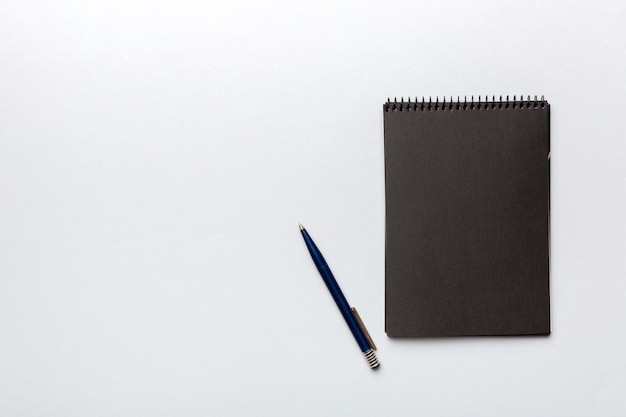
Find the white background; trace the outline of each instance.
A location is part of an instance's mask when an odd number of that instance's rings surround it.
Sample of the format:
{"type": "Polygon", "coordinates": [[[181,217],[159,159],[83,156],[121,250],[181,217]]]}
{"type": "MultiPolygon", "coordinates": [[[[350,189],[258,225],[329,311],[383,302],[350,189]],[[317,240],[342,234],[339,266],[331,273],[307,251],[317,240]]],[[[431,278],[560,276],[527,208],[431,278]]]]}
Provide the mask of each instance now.
{"type": "Polygon", "coordinates": [[[623,416],[626,412],[626,224],[626,146],[625,142],[626,2],[477,1],[473,2],[375,1],[57,1],[0,1],[0,415],[5,416],[447,416],[623,416]],[[382,107],[387,97],[481,95],[545,95],[552,107],[552,335],[548,337],[391,340],[384,334],[384,185],[382,107]],[[316,271],[300,235],[297,223],[302,221],[324,253],[350,302],[358,309],[379,348],[380,371],[371,372],[316,271]]]}

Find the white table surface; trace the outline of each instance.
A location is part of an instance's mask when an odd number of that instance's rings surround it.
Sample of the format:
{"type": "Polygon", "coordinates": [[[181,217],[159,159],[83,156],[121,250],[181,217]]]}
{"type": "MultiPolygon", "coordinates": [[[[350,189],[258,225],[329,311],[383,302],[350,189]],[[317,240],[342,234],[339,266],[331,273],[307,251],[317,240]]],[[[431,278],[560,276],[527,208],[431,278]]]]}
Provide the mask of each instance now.
{"type": "Polygon", "coordinates": [[[0,415],[11,416],[620,416],[626,415],[626,116],[626,2],[598,2],[244,1],[9,1],[0,2],[0,415]],[[551,104],[552,176],[551,281],[553,334],[549,337],[391,340],[384,333],[384,186],[382,106],[387,97],[481,95],[545,95],[551,104]],[[315,270],[299,233],[298,222],[303,223],[321,248],[350,302],[357,307],[378,346],[381,369],[370,371],[315,270]]]}

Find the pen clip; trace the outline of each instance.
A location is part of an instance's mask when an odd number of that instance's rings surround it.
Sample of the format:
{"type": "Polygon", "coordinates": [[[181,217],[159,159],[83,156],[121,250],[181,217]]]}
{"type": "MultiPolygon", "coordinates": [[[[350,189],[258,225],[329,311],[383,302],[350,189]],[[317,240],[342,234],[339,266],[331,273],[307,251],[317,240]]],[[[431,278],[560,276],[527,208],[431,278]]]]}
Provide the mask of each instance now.
{"type": "Polygon", "coordinates": [[[363,332],[368,342],[373,350],[377,350],[376,346],[373,341],[371,337],[359,315],[356,309],[357,308],[351,307],[351,310],[353,315],[359,326],[363,332]]]}

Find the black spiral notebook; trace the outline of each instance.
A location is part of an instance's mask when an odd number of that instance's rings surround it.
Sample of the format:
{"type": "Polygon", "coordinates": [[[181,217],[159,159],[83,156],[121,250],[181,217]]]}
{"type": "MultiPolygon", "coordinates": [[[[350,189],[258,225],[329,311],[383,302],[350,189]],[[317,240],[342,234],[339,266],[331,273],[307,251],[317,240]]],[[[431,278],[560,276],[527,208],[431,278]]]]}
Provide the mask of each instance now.
{"type": "Polygon", "coordinates": [[[550,106],[544,98],[491,99],[389,101],[383,106],[384,129],[386,213],[385,328],[389,337],[485,336],[492,335],[544,335],[550,333],[549,255],[550,143],[550,106]]]}

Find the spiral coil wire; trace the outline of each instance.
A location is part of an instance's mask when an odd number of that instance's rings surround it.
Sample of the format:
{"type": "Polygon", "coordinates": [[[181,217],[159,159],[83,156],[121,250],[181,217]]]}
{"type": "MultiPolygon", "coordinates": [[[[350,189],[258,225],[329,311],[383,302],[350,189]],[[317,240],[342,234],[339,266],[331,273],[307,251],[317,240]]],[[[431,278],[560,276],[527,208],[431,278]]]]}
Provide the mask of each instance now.
{"type": "Polygon", "coordinates": [[[542,95],[540,99],[535,95],[533,100],[529,94],[526,99],[524,96],[514,96],[511,101],[509,96],[496,98],[496,96],[478,96],[477,102],[472,95],[469,100],[466,95],[463,100],[458,95],[456,101],[451,96],[447,102],[445,96],[441,102],[438,97],[433,101],[431,96],[427,101],[423,96],[420,102],[417,98],[413,101],[409,97],[406,102],[403,97],[399,102],[395,97],[393,101],[389,99],[383,106],[385,112],[437,111],[483,110],[508,109],[542,109],[546,107],[547,102],[542,95]]]}

